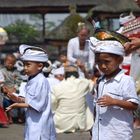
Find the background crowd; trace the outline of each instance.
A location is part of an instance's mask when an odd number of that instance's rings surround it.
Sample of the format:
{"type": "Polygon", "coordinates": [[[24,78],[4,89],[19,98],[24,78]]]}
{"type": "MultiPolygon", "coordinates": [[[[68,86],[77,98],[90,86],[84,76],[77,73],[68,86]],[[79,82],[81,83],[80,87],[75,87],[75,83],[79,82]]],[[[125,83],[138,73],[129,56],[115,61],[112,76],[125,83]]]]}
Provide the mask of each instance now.
{"type": "MultiPolygon", "coordinates": [[[[95,99],[94,94],[95,93],[94,88],[97,83],[97,79],[103,74],[100,70],[95,59],[95,55],[94,50],[99,41],[96,37],[90,37],[90,31],[85,23],[80,23],[77,29],[77,36],[69,40],[67,47],[67,51],[61,51],[57,59],[54,62],[48,61],[42,71],[44,75],[47,79],[49,83],[50,87],[51,105],[52,112],[56,130],[57,133],[69,132],[84,131],[90,131],[94,123],[95,112],[94,109],[94,104],[93,100],[95,99]]],[[[17,98],[15,97],[25,98],[25,87],[27,83],[28,77],[24,72],[24,68],[23,63],[20,58],[18,51],[16,55],[12,54],[7,54],[1,64],[0,69],[0,89],[0,123],[1,127],[7,127],[11,124],[16,122],[21,123],[25,123],[25,118],[24,116],[26,109],[16,109],[5,112],[6,108],[14,103],[17,98]],[[12,93],[15,95],[12,97],[7,97],[6,94],[8,93],[12,93]]],[[[121,69],[129,60],[130,70],[129,68],[130,74],[127,70],[127,74],[129,74],[133,77],[135,81],[137,94],[139,95],[140,91],[140,74],[139,70],[140,50],[139,52],[140,44],[140,38],[136,37],[131,37],[129,42],[125,42],[123,45],[126,55],[124,60],[121,66],[120,65],[121,69]]],[[[133,112],[134,122],[134,128],[140,128],[140,108],[138,107],[136,111],[133,112]]],[[[128,17],[132,18],[132,14],[128,17]]],[[[121,33],[121,30],[118,31],[121,33]]]]}

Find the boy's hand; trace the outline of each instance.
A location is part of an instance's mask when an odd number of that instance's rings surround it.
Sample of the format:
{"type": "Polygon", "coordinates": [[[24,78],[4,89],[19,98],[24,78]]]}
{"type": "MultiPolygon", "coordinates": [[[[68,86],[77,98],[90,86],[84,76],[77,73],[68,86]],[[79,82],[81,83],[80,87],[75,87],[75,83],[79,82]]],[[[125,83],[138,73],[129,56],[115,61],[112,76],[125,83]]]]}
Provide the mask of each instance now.
{"type": "Polygon", "coordinates": [[[17,107],[15,106],[19,103],[15,103],[11,105],[6,108],[6,112],[7,112],[15,108],[17,107]]]}
{"type": "Polygon", "coordinates": [[[6,108],[6,112],[10,112],[8,111],[12,110],[12,107],[10,106],[6,108]]]}
{"type": "Polygon", "coordinates": [[[18,97],[16,96],[12,93],[8,93],[7,96],[8,97],[15,102],[18,102],[18,97]]]}
{"type": "Polygon", "coordinates": [[[102,97],[98,99],[97,104],[101,106],[102,107],[104,107],[114,105],[114,99],[111,97],[107,95],[103,95],[102,97]]]}

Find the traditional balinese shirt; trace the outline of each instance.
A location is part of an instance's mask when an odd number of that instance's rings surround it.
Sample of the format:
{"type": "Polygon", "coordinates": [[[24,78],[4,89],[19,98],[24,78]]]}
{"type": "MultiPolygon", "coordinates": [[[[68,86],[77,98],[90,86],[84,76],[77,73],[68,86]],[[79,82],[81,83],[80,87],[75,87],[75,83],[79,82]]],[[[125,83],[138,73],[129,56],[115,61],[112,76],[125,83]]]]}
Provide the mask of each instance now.
{"type": "MultiPolygon", "coordinates": [[[[92,140],[132,140],[133,134],[133,112],[130,110],[125,109],[118,106],[114,106],[102,107],[97,104],[96,105],[96,113],[95,124],[93,125],[92,136],[92,140]]],[[[103,95],[107,95],[115,99],[124,100],[138,104],[138,98],[136,94],[135,85],[133,80],[132,77],[125,75],[121,70],[115,77],[110,79],[111,80],[106,80],[105,78],[101,78],[101,79],[98,86],[98,90],[95,96],[95,98],[96,100],[103,96],[103,95]]]]}
{"type": "Polygon", "coordinates": [[[94,54],[92,50],[91,50],[89,45],[87,40],[87,44],[86,42],[85,46],[84,50],[80,50],[79,39],[80,38],[76,37],[71,39],[70,40],[68,43],[68,47],[67,56],[69,61],[73,63],[77,62],[75,61],[79,59],[84,65],[85,63],[85,67],[89,69],[92,69],[94,64],[94,58],[95,60],[94,55],[94,54]]]}
{"type": "Polygon", "coordinates": [[[25,133],[25,140],[56,140],[56,136],[55,129],[53,121],[53,119],[51,111],[50,94],[50,90],[48,82],[44,75],[41,73],[40,73],[28,81],[26,87],[25,92],[26,90],[25,98],[25,102],[30,106],[26,111],[26,116],[25,133]]]}
{"type": "Polygon", "coordinates": [[[54,120],[56,128],[57,133],[70,132],[81,131],[85,131],[90,130],[93,124],[93,114],[92,114],[87,106],[86,101],[86,94],[90,92],[92,90],[93,86],[93,82],[89,80],[82,78],[79,79],[72,76],[66,80],[60,81],[62,82],[55,86],[54,85],[52,92],[52,102],[53,106],[55,103],[56,108],[54,116],[54,120]]]}

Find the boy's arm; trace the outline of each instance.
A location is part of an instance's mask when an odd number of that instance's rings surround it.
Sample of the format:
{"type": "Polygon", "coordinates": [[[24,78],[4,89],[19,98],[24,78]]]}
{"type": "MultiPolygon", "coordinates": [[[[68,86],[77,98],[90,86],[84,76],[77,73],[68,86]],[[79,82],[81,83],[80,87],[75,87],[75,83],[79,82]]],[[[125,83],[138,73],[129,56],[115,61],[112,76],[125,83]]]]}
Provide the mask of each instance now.
{"type": "Polygon", "coordinates": [[[25,102],[25,98],[24,97],[20,97],[15,93],[8,93],[7,96],[13,101],[19,103],[24,103],[25,102]]]}
{"type": "Polygon", "coordinates": [[[26,100],[22,97],[19,97],[15,92],[15,91],[14,87],[13,89],[9,89],[7,86],[3,86],[3,93],[13,101],[16,102],[20,103],[24,103],[25,101],[26,100]]]}
{"type": "Polygon", "coordinates": [[[97,104],[103,107],[108,106],[118,106],[125,109],[130,110],[136,110],[138,106],[138,104],[128,101],[124,100],[115,99],[107,95],[102,96],[100,99],[98,99],[97,103],[99,103],[97,104]]]}
{"type": "Polygon", "coordinates": [[[6,108],[6,110],[7,112],[15,108],[28,108],[30,106],[28,104],[24,103],[15,103],[6,108]]]}

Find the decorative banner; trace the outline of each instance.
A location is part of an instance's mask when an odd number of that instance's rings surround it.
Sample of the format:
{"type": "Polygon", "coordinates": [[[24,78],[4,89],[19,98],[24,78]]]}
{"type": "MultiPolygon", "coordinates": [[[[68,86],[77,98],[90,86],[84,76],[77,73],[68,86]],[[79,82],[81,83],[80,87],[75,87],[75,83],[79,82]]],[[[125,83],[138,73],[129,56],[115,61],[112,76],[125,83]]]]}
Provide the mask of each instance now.
{"type": "Polygon", "coordinates": [[[127,37],[136,37],[140,38],[140,17],[137,18],[128,22],[124,24],[124,28],[122,32],[122,34],[126,36],[127,37]]]}

